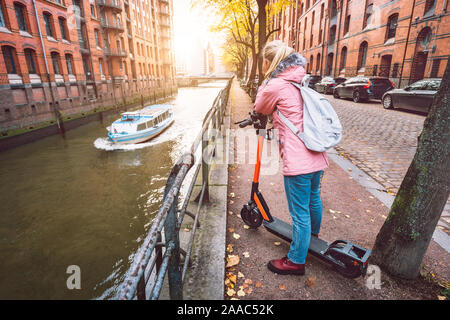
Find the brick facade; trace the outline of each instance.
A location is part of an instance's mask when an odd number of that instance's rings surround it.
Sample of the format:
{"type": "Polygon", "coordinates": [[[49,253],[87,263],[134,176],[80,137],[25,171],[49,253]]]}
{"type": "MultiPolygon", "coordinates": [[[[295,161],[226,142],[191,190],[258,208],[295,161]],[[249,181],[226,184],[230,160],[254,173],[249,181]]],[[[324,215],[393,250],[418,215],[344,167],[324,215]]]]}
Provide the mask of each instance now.
{"type": "Polygon", "coordinates": [[[171,0],[0,0],[1,9],[0,28],[0,130],[22,127],[45,121],[54,120],[56,116],[62,117],[91,111],[97,108],[129,103],[158,95],[163,95],[176,89],[174,56],[172,41],[172,20],[173,4],[171,0]]]}
{"type": "Polygon", "coordinates": [[[280,39],[294,48],[309,60],[307,68],[311,74],[349,77],[359,75],[366,75],[388,76],[396,85],[401,87],[420,79],[430,77],[442,77],[450,54],[450,14],[447,10],[449,0],[296,0],[296,5],[288,8],[273,18],[273,23],[280,27],[280,31],[272,36],[271,40],[280,39]]]}

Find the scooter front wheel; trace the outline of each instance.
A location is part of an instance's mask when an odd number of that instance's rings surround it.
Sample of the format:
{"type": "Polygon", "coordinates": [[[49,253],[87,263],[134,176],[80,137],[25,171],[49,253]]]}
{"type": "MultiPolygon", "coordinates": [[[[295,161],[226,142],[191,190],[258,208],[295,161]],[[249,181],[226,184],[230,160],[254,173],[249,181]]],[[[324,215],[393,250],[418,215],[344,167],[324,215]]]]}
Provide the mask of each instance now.
{"type": "Polygon", "coordinates": [[[262,217],[258,209],[259,208],[250,208],[250,206],[246,205],[245,204],[241,211],[241,218],[243,219],[244,223],[248,225],[250,228],[255,229],[259,227],[262,223],[263,218],[262,217]]]}

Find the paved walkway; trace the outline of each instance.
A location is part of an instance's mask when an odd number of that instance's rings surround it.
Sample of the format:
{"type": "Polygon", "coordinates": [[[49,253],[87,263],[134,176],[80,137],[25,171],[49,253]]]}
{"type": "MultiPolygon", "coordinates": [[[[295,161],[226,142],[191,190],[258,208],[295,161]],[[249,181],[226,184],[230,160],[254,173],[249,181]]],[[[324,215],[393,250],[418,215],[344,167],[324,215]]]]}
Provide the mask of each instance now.
{"type": "MultiPolygon", "coordinates": [[[[412,281],[395,280],[382,272],[381,277],[381,289],[369,289],[366,285],[369,278],[346,279],[313,257],[307,259],[305,277],[275,275],[265,267],[270,259],[283,257],[288,252],[288,244],[268,232],[262,227],[252,230],[246,228],[239,214],[243,204],[248,201],[253,173],[252,155],[243,156],[242,144],[237,141],[230,141],[230,153],[236,162],[229,166],[228,185],[227,229],[226,239],[228,264],[225,274],[225,298],[250,299],[436,299],[442,289],[422,278],[412,281]]],[[[367,248],[372,248],[377,234],[389,212],[388,208],[369,187],[363,187],[354,174],[347,169],[353,164],[336,153],[330,155],[330,166],[325,172],[321,188],[324,209],[321,236],[325,240],[346,239],[367,248]]],[[[281,170],[268,169],[263,167],[260,188],[269,205],[273,215],[290,222],[283,184],[281,170]]],[[[439,245],[432,241],[424,259],[424,273],[448,281],[450,261],[449,255],[439,245]]],[[[231,95],[231,123],[247,117],[252,108],[252,102],[234,80],[231,95]]],[[[256,139],[250,136],[248,141],[251,149],[256,139]]],[[[279,148],[272,142],[270,149],[275,151],[279,148]]],[[[231,124],[233,130],[238,126],[231,124]]]]}

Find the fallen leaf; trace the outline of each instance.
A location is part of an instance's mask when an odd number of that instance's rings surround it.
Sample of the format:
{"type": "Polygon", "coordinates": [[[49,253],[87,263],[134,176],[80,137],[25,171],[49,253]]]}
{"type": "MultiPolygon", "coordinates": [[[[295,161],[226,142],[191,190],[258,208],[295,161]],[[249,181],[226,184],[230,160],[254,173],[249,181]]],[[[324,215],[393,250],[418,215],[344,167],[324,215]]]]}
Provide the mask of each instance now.
{"type": "Polygon", "coordinates": [[[226,267],[228,267],[226,268],[234,266],[238,264],[239,264],[240,260],[239,256],[237,255],[228,255],[227,259],[227,263],[226,267]]]}
{"type": "Polygon", "coordinates": [[[228,253],[232,253],[233,251],[233,249],[232,244],[228,244],[226,250],[228,253]]]}
{"type": "Polygon", "coordinates": [[[238,239],[240,238],[240,235],[236,233],[233,233],[233,238],[238,239]]]}
{"type": "Polygon", "coordinates": [[[445,300],[448,299],[444,296],[441,296],[439,295],[437,296],[439,300],[445,300]]]}
{"type": "Polygon", "coordinates": [[[235,202],[232,200],[230,200],[229,203],[232,204],[235,202]]]}
{"type": "Polygon", "coordinates": [[[243,256],[246,258],[249,258],[249,252],[243,252],[243,256]]]}
{"type": "Polygon", "coordinates": [[[244,229],[248,229],[251,228],[247,225],[244,225],[243,227],[244,229]]]}
{"type": "Polygon", "coordinates": [[[236,294],[236,291],[233,289],[231,288],[227,290],[227,295],[231,297],[232,296],[236,294]]]}
{"type": "Polygon", "coordinates": [[[350,218],[350,216],[349,215],[345,215],[346,218],[350,218]]]}
{"type": "Polygon", "coordinates": [[[243,289],[242,289],[238,291],[237,294],[238,296],[242,297],[246,295],[243,289]]]}
{"type": "Polygon", "coordinates": [[[386,216],[385,215],[381,215],[382,218],[385,219],[386,219],[386,216]]]}
{"type": "Polygon", "coordinates": [[[187,228],[182,229],[187,232],[190,232],[190,230],[191,229],[187,228]]]}
{"type": "Polygon", "coordinates": [[[234,228],[230,228],[232,227],[228,228],[228,230],[231,234],[232,233],[234,232],[234,228]]]}
{"type": "Polygon", "coordinates": [[[253,281],[250,279],[246,279],[244,282],[244,283],[249,284],[253,284],[253,281]]]}
{"type": "Polygon", "coordinates": [[[311,287],[311,288],[315,286],[316,282],[316,278],[314,277],[309,277],[306,281],[306,283],[305,281],[306,286],[311,287]]]}
{"type": "Polygon", "coordinates": [[[243,278],[244,276],[245,275],[241,272],[238,272],[238,278],[243,278]]]}
{"type": "Polygon", "coordinates": [[[261,288],[264,287],[262,282],[261,281],[257,281],[255,284],[256,289],[257,288],[261,288]]]}
{"type": "Polygon", "coordinates": [[[249,287],[243,291],[248,295],[252,293],[252,289],[253,288],[249,287]]]}
{"type": "Polygon", "coordinates": [[[333,215],[333,219],[337,219],[337,217],[333,215]]]}
{"type": "Polygon", "coordinates": [[[237,279],[236,275],[232,273],[228,273],[227,275],[227,279],[228,279],[234,284],[236,284],[237,280],[237,279]]]}
{"type": "Polygon", "coordinates": [[[366,210],[367,213],[370,213],[372,211],[370,210],[366,210]]]}
{"type": "Polygon", "coordinates": [[[280,246],[281,244],[281,242],[274,242],[275,247],[276,246],[280,246]]]}
{"type": "Polygon", "coordinates": [[[233,192],[231,192],[230,195],[230,197],[234,198],[235,197],[235,193],[233,192]]]}
{"type": "Polygon", "coordinates": [[[329,209],[329,212],[331,213],[335,213],[337,212],[331,209],[329,209]]]}
{"type": "Polygon", "coordinates": [[[283,284],[278,286],[279,288],[279,290],[286,290],[286,285],[283,284]]]}
{"type": "Polygon", "coordinates": [[[228,212],[229,215],[233,215],[233,212],[231,211],[228,212]]]}

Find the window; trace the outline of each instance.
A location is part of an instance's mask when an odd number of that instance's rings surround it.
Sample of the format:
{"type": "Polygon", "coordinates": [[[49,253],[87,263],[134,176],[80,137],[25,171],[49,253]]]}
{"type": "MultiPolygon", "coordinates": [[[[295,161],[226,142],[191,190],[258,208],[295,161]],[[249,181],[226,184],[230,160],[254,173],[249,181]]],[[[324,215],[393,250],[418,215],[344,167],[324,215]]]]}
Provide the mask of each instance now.
{"type": "Polygon", "coordinates": [[[322,21],[324,14],[324,3],[321,4],[320,17],[320,21],[322,21]]]}
{"type": "Polygon", "coordinates": [[[66,64],[68,72],[68,74],[74,75],[73,74],[73,58],[71,54],[66,54],[65,56],[66,64]]]}
{"type": "Polygon", "coordinates": [[[46,31],[48,37],[52,37],[55,38],[53,33],[52,24],[52,17],[50,13],[46,12],[43,13],[44,23],[46,31]]]}
{"type": "Polygon", "coordinates": [[[435,4],[436,4],[436,0],[426,0],[425,3],[424,15],[431,14],[435,13],[434,12],[435,4]]]}
{"type": "Polygon", "coordinates": [[[398,14],[393,14],[388,18],[387,29],[386,40],[396,37],[395,36],[398,23],[398,14]]]}
{"type": "Polygon", "coordinates": [[[28,32],[28,29],[26,21],[26,10],[24,5],[18,3],[14,3],[14,8],[17,20],[18,26],[20,31],[28,32]]]}
{"type": "Polygon", "coordinates": [[[312,72],[313,70],[314,59],[313,55],[311,55],[309,61],[308,68],[308,72],[312,72]]]}
{"type": "Polygon", "coordinates": [[[368,0],[367,3],[366,9],[365,11],[363,25],[363,29],[367,27],[367,26],[371,24],[373,9],[373,0],[368,0]]]}
{"type": "Polygon", "coordinates": [[[142,124],[138,124],[137,127],[137,131],[145,130],[146,128],[146,123],[140,123],[142,124]]]}
{"type": "Polygon", "coordinates": [[[60,17],[58,19],[61,35],[61,38],[65,40],[68,40],[66,29],[66,20],[64,18],[60,17]]]}
{"type": "Polygon", "coordinates": [[[94,29],[94,31],[95,39],[97,47],[101,47],[100,44],[99,30],[98,29],[94,29]]]}
{"type": "Polygon", "coordinates": [[[99,58],[99,64],[100,74],[103,75],[104,75],[103,68],[103,59],[99,58]]]}
{"type": "Polygon", "coordinates": [[[357,65],[358,70],[362,68],[365,68],[366,64],[367,52],[368,48],[368,44],[365,40],[364,42],[362,42],[359,48],[358,63],[358,67],[357,65]]]}
{"type": "Polygon", "coordinates": [[[334,44],[336,36],[336,25],[333,25],[330,30],[329,41],[329,45],[334,44]]]}
{"type": "Polygon", "coordinates": [[[441,80],[429,80],[428,79],[427,84],[425,89],[427,90],[438,91],[440,87],[441,83],[441,80]]]}
{"type": "Polygon", "coordinates": [[[92,17],[96,17],[95,8],[95,7],[92,3],[90,6],[91,11],[91,15],[92,17]]]}
{"type": "Polygon", "coordinates": [[[440,58],[437,58],[433,59],[431,71],[430,76],[432,78],[437,78],[438,76],[439,69],[441,60],[440,58]]]}
{"type": "Polygon", "coordinates": [[[345,19],[344,26],[344,35],[348,33],[349,31],[349,29],[351,17],[350,15],[347,15],[345,19]]]}
{"type": "Polygon", "coordinates": [[[341,51],[340,64],[340,71],[344,70],[346,66],[347,52],[347,47],[343,47],[341,51]]]}
{"type": "Polygon", "coordinates": [[[320,61],[321,56],[319,52],[317,55],[316,62],[316,71],[319,71],[320,67],[321,59],[320,61]]]}
{"type": "Polygon", "coordinates": [[[0,27],[7,28],[8,28],[7,23],[7,19],[6,21],[7,16],[7,12],[5,7],[4,6],[4,0],[1,0],[0,3],[0,27]]]}
{"type": "Polygon", "coordinates": [[[29,74],[34,74],[38,73],[36,71],[35,57],[35,53],[34,50],[28,48],[24,50],[24,53],[26,60],[28,71],[29,74]]]}
{"type": "Polygon", "coordinates": [[[332,0],[331,3],[331,5],[330,18],[334,18],[337,14],[337,7],[336,0],[332,0]]]}
{"type": "Polygon", "coordinates": [[[57,52],[53,52],[51,53],[51,57],[54,73],[55,74],[61,74],[60,69],[59,58],[59,54],[57,52]]]}
{"type": "Polygon", "coordinates": [[[17,58],[15,48],[14,48],[10,46],[2,46],[1,48],[2,50],[4,62],[6,66],[7,72],[9,74],[17,74],[16,64],[17,60],[16,61],[17,58]]]}

